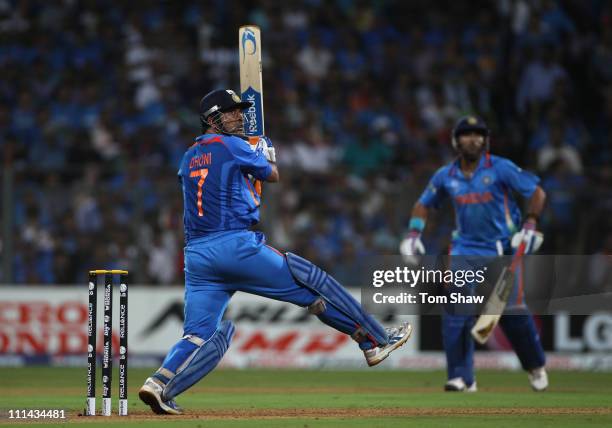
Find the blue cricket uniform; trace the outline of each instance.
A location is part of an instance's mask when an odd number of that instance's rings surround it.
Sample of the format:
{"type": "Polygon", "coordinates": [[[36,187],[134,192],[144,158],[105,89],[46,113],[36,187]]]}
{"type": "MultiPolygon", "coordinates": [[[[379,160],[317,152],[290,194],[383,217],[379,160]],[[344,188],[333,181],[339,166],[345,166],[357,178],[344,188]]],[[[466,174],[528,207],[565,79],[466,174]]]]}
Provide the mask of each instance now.
{"type": "Polygon", "coordinates": [[[246,229],[259,221],[260,196],[246,174],[260,180],[265,180],[272,172],[271,166],[261,152],[253,150],[247,142],[237,137],[208,134],[197,137],[195,143],[184,154],[178,174],[181,182],[184,200],[184,221],[185,239],[187,246],[192,240],[217,232],[246,229]]]}
{"type": "MultiPolygon", "coordinates": [[[[445,198],[450,198],[455,211],[456,229],[453,236],[450,254],[461,256],[493,256],[511,253],[510,241],[513,234],[519,230],[521,223],[521,213],[513,197],[514,192],[530,199],[539,183],[539,178],[533,174],[523,170],[508,159],[486,154],[481,157],[478,167],[469,178],[464,175],[457,160],[439,169],[434,175],[418,201],[427,208],[437,208],[445,198]]],[[[516,283],[508,304],[507,311],[518,315],[502,317],[500,324],[526,370],[543,366],[545,361],[543,350],[532,319],[522,300],[522,276],[519,270],[516,283]]],[[[443,339],[446,353],[449,379],[461,377],[468,386],[474,382],[473,363],[474,344],[470,332],[476,317],[445,313],[443,319],[443,339]]],[[[453,260],[456,269],[476,268],[470,262],[470,257],[453,260]]]]}
{"type": "Polygon", "coordinates": [[[458,160],[439,169],[432,178],[424,193],[420,197],[419,202],[425,206],[437,208],[444,197],[450,197],[454,207],[456,216],[456,234],[453,244],[466,245],[496,245],[497,240],[507,245],[513,233],[517,232],[521,222],[521,213],[511,193],[516,192],[527,198],[531,197],[539,182],[539,178],[533,174],[523,170],[507,159],[491,155],[481,157],[479,165],[470,178],[465,176],[460,169],[458,160]]]}
{"type": "Polygon", "coordinates": [[[265,238],[262,233],[249,231],[259,220],[260,197],[248,176],[264,181],[271,174],[272,168],[261,151],[255,150],[244,140],[235,136],[212,134],[206,134],[196,138],[195,144],[185,152],[178,174],[182,185],[184,203],[185,255],[185,333],[206,339],[212,335],[218,327],[231,296],[239,290],[287,301],[303,306],[311,304],[318,297],[309,290],[299,286],[294,282],[283,255],[265,244],[265,238]]]}
{"type": "MultiPolygon", "coordinates": [[[[206,134],[198,137],[183,157],[178,173],[184,197],[185,259],[185,309],[184,336],[171,350],[155,376],[166,385],[167,399],[187,388],[214,368],[229,345],[235,330],[229,321],[222,321],[223,315],[231,298],[237,290],[291,303],[305,307],[311,305],[321,297],[311,290],[296,283],[283,254],[266,244],[263,233],[249,231],[259,220],[260,197],[248,176],[264,181],[270,176],[272,168],[261,151],[253,149],[248,142],[234,136],[214,134],[206,134]],[[213,352],[209,355],[198,356],[198,352],[213,352]]],[[[316,313],[321,321],[340,331],[350,335],[356,330],[355,322],[332,305],[327,305],[322,313],[316,313]]],[[[366,340],[358,344],[363,349],[369,349],[374,343],[366,340]]]]}

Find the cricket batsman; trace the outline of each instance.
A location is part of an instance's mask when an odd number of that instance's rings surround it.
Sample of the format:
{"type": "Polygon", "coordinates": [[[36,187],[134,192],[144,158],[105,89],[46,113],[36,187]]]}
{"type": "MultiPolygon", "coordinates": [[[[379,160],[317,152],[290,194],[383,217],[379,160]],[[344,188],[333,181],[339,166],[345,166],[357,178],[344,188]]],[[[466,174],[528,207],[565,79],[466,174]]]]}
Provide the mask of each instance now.
{"type": "MultiPolygon", "coordinates": [[[[536,252],[543,240],[542,234],[536,231],[536,223],[544,207],[545,193],[539,185],[538,177],[520,168],[508,159],[489,154],[489,129],[481,118],[467,115],[457,122],[452,132],[452,144],[458,155],[457,159],[437,171],[413,208],[407,237],[400,243],[400,253],[405,256],[413,256],[426,253],[421,237],[430,209],[437,208],[444,198],[449,197],[454,207],[457,227],[453,234],[450,256],[493,256],[513,253],[521,241],[526,241],[525,254],[536,252]],[[513,191],[528,199],[528,208],[521,227],[521,213],[512,196],[513,191]]],[[[517,355],[533,389],[537,391],[545,390],[548,385],[543,348],[532,317],[523,300],[522,272],[517,275],[518,280],[511,294],[500,324],[517,355]]],[[[447,363],[447,380],[445,391],[477,391],[474,373],[474,342],[470,333],[476,317],[472,315],[457,315],[446,306],[442,321],[442,334],[447,363]]]]}
{"type": "Polygon", "coordinates": [[[169,352],[160,368],[140,387],[139,398],[158,414],[182,414],[182,409],[175,403],[175,397],[193,385],[215,368],[229,347],[234,333],[232,321],[222,319],[230,299],[237,290],[295,304],[304,307],[326,324],[352,337],[363,352],[368,366],[376,365],[407,341],[413,328],[407,322],[395,328],[384,328],[331,276],[309,261],[289,252],[283,254],[267,244],[263,233],[248,230],[259,221],[260,196],[251,179],[273,183],[279,181],[279,172],[275,160],[275,150],[269,137],[261,137],[253,148],[244,135],[244,110],[252,105],[244,101],[232,90],[214,90],[202,98],[200,105],[200,119],[203,133],[185,153],[178,172],[184,198],[185,266],[185,315],[183,336],[169,352]]]}

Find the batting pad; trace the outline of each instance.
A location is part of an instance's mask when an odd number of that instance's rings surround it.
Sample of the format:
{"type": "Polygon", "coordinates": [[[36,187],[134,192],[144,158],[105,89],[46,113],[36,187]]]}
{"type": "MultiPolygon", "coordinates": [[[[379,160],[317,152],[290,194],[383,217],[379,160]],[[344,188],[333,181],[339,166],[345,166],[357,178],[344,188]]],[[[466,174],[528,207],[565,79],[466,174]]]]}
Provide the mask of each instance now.
{"type": "Polygon", "coordinates": [[[234,326],[230,321],[226,320],[220,323],[220,327],[215,332],[209,340],[205,341],[193,351],[181,365],[177,371],[176,375],[166,384],[163,395],[163,399],[167,401],[172,399],[193,385],[205,376],[216,367],[229,347],[231,341],[235,330],[234,326]]]}
{"type": "Polygon", "coordinates": [[[370,315],[365,312],[360,305],[346,290],[343,286],[336,281],[333,277],[309,261],[287,251],[286,258],[290,272],[299,284],[313,291],[322,297],[326,302],[335,307],[340,311],[353,320],[369,334],[373,337],[379,346],[385,346],[388,342],[388,337],[383,327],[370,315]]]}

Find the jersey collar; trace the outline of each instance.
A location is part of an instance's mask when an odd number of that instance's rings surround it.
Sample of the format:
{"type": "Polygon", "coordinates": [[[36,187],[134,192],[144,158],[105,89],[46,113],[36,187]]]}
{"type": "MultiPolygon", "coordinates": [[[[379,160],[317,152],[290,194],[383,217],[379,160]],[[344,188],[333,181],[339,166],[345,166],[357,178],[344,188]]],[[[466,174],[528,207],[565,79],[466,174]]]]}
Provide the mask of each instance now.
{"type": "MultiPolygon", "coordinates": [[[[484,168],[488,168],[492,167],[491,159],[489,154],[491,153],[487,152],[480,156],[479,163],[472,176],[475,176],[477,172],[484,168]]],[[[466,178],[461,170],[460,165],[460,159],[461,158],[457,157],[454,162],[453,162],[449,171],[449,176],[456,177],[458,176],[462,178],[466,178]]]]}

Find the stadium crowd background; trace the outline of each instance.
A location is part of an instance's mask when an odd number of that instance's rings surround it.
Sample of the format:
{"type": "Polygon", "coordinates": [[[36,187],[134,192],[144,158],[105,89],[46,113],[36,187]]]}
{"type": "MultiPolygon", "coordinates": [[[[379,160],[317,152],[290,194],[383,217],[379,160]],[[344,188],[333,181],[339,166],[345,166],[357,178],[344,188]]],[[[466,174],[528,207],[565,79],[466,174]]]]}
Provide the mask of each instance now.
{"type": "MultiPolygon", "coordinates": [[[[540,225],[547,236],[543,253],[611,254],[612,239],[612,9],[606,1],[362,1],[336,0],[201,2],[173,1],[0,1],[0,141],[3,171],[2,282],[7,283],[83,283],[88,268],[125,268],[135,272],[138,283],[182,284],[182,201],[175,175],[179,159],[199,131],[197,110],[200,97],[213,88],[238,88],[237,29],[246,22],[261,25],[264,39],[264,95],[268,133],[277,147],[282,179],[280,185],[265,185],[262,228],[274,246],[299,253],[329,269],[339,280],[345,279],[356,261],[377,254],[395,254],[410,215],[410,207],[433,171],[453,158],[449,133],[459,115],[475,112],[483,116],[492,129],[491,150],[539,173],[549,201],[540,225]]],[[[431,220],[425,239],[430,251],[443,252],[453,225],[448,212],[431,220]]]]}

